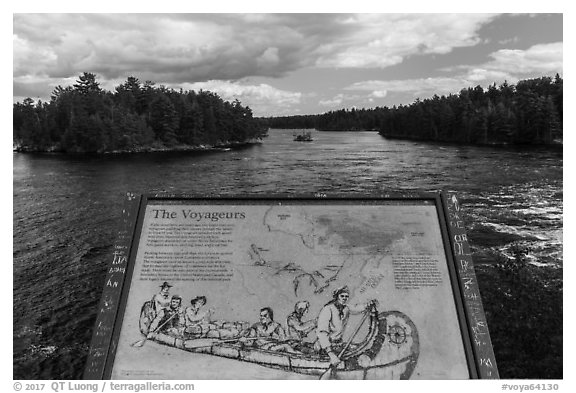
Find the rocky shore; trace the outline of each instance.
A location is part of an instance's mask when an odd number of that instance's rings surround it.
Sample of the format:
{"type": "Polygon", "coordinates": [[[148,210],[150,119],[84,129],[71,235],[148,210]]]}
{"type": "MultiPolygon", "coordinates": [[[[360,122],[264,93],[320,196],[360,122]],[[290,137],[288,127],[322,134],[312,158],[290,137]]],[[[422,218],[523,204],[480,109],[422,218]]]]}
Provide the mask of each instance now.
{"type": "MultiPolygon", "coordinates": [[[[218,142],[212,145],[208,144],[192,145],[183,144],[171,145],[167,145],[156,142],[150,145],[144,146],[135,146],[122,149],[106,150],[95,152],[90,152],[90,154],[128,154],[143,153],[166,152],[186,152],[201,151],[224,150],[247,146],[262,143],[262,138],[252,138],[245,141],[230,141],[218,142]]],[[[84,154],[88,152],[79,150],[71,151],[65,151],[59,146],[52,146],[40,149],[32,146],[13,144],[13,152],[30,153],[50,153],[73,154],[84,154]]]]}

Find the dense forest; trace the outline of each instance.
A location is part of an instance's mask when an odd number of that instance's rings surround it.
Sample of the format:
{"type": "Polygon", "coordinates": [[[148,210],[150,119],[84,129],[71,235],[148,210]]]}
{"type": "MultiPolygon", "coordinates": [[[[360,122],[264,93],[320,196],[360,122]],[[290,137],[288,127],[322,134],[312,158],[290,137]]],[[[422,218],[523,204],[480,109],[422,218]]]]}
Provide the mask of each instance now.
{"type": "Polygon", "coordinates": [[[262,136],[267,131],[258,119],[253,118],[251,109],[242,105],[238,100],[227,102],[214,93],[207,91],[176,91],[162,86],[156,87],[154,83],[149,81],[142,83],[132,75],[112,92],[103,90],[93,73],[83,73],[74,85],[65,88],[58,86],[53,92],[49,102],[37,101],[28,98],[13,105],[13,144],[18,150],[27,151],[100,152],[123,151],[143,151],[151,149],[167,149],[180,147],[221,146],[246,142],[262,136]]]}
{"type": "Polygon", "coordinates": [[[562,141],[563,121],[563,79],[557,74],[555,78],[545,77],[520,81],[514,86],[505,82],[499,86],[491,85],[486,90],[479,86],[463,89],[460,93],[440,97],[436,94],[430,99],[418,100],[408,106],[378,107],[371,109],[343,109],[322,114],[271,118],[266,119],[268,125],[273,128],[314,128],[324,131],[376,130],[385,137],[477,144],[550,144],[562,141]]]}

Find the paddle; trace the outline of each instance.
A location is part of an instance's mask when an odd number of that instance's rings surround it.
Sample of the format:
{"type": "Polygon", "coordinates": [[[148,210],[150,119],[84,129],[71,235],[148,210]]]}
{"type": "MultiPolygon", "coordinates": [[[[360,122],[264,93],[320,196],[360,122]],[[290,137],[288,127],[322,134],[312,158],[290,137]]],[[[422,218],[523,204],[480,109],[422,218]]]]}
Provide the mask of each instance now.
{"type": "MultiPolygon", "coordinates": [[[[185,346],[186,349],[195,349],[209,347],[215,345],[239,341],[241,337],[237,337],[231,339],[223,340],[215,338],[199,338],[186,341],[185,346]]],[[[253,340],[267,338],[265,337],[246,337],[246,340],[253,340]]]]}
{"type": "MultiPolygon", "coordinates": [[[[356,328],[353,334],[342,349],[337,357],[340,360],[344,353],[351,343],[359,331],[361,327],[371,312],[367,309],[362,319],[356,328]]],[[[337,365],[331,364],[329,368],[320,376],[319,380],[323,380],[330,379],[332,375],[336,370],[337,365]]]]}
{"type": "MultiPolygon", "coordinates": [[[[239,341],[243,337],[237,337],[232,339],[222,340],[214,338],[201,338],[189,340],[184,344],[186,349],[196,349],[208,347],[215,345],[239,341]]],[[[291,340],[276,340],[270,337],[262,336],[257,337],[245,337],[247,341],[259,340],[264,339],[273,341],[277,343],[283,343],[291,340]]]]}
{"type": "MultiPolygon", "coordinates": [[[[142,347],[148,339],[148,336],[141,340],[140,340],[132,344],[133,347],[142,347]]],[[[156,328],[154,332],[158,331],[163,327],[173,318],[177,315],[178,315],[178,313],[174,313],[171,317],[169,317],[166,321],[156,328]]]]}

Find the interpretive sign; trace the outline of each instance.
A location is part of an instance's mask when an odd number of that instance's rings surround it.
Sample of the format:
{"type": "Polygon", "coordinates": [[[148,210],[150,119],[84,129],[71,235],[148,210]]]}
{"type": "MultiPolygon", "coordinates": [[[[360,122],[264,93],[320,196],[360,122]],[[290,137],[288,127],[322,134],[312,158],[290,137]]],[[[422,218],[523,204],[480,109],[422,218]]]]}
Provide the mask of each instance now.
{"type": "Polygon", "coordinates": [[[451,194],[404,195],[369,197],[333,197],[322,194],[311,197],[234,198],[179,195],[129,196],[121,236],[111,260],[85,375],[89,379],[442,379],[497,378],[498,375],[457,199],[451,194]]]}

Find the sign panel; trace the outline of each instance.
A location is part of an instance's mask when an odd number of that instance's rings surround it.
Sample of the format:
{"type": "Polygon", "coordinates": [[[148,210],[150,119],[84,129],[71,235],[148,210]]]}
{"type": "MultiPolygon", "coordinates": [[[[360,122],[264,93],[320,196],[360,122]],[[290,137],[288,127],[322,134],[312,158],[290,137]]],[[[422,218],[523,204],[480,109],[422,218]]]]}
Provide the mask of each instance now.
{"type": "Polygon", "coordinates": [[[477,291],[464,234],[458,223],[457,199],[423,196],[367,198],[267,198],[257,199],[156,196],[139,198],[139,206],[130,210],[136,224],[130,246],[117,248],[109,273],[119,279],[107,281],[108,307],[101,308],[100,322],[113,319],[115,324],[99,334],[97,325],[86,377],[124,379],[455,379],[498,377],[479,297],[472,309],[466,299],[466,290],[477,291]]]}

